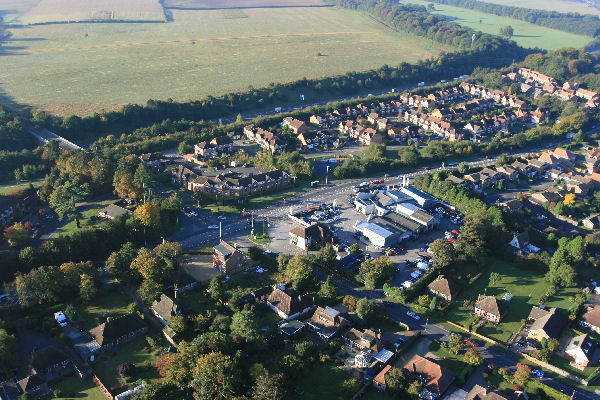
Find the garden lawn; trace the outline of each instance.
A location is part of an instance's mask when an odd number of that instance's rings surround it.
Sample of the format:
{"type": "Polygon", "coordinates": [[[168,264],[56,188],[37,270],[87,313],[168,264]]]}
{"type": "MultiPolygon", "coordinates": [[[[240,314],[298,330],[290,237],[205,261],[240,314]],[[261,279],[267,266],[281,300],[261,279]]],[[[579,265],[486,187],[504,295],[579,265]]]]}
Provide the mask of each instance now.
{"type": "Polygon", "coordinates": [[[83,381],[73,375],[52,383],[51,387],[56,391],[60,390],[60,396],[54,398],[61,400],[62,399],[71,399],[76,398],[76,399],[99,400],[107,400],[90,378],[83,381]]]}
{"type": "Polygon", "coordinates": [[[118,287],[114,285],[100,291],[94,300],[92,304],[87,306],[78,312],[86,322],[88,330],[97,326],[105,320],[106,316],[110,316],[113,318],[127,314],[127,306],[132,302],[118,287]]]}
{"type": "Polygon", "coordinates": [[[100,380],[105,387],[112,393],[118,387],[122,386],[122,383],[119,379],[114,371],[103,361],[98,361],[91,365],[94,373],[100,380]]]}
{"type": "Polygon", "coordinates": [[[352,377],[348,373],[332,365],[321,364],[313,368],[305,375],[296,382],[297,386],[305,392],[300,397],[304,400],[315,400],[328,399],[332,400],[343,399],[339,391],[342,382],[352,377]]]}
{"type": "Polygon", "coordinates": [[[109,364],[116,370],[119,365],[126,362],[134,364],[136,368],[136,372],[127,381],[135,381],[139,379],[150,381],[158,379],[158,374],[154,366],[159,351],[157,347],[151,348],[148,344],[145,336],[141,336],[108,352],[109,358],[109,364]]]}
{"type": "MultiPolygon", "coordinates": [[[[533,306],[539,304],[539,299],[546,291],[549,286],[543,275],[531,270],[522,269],[516,265],[500,260],[491,260],[490,266],[477,281],[462,290],[457,299],[448,312],[446,318],[467,328],[474,319],[472,311],[479,294],[493,295],[500,299],[504,293],[511,293],[513,297],[509,305],[509,310],[497,327],[488,322],[476,332],[502,342],[507,342],[513,333],[518,331],[522,320],[528,316],[533,306]],[[489,278],[492,271],[500,274],[501,280],[490,287],[489,278]],[[466,308],[462,307],[465,300],[471,300],[471,304],[466,308]]],[[[555,303],[563,304],[564,300],[562,298],[555,303]]]]}
{"type": "Polygon", "coordinates": [[[77,228],[75,219],[71,220],[66,224],[56,230],[56,233],[61,234],[70,234],[80,229],[97,224],[100,220],[94,221],[89,218],[98,216],[98,211],[104,208],[110,204],[115,203],[117,200],[107,200],[90,206],[79,206],[77,210],[81,213],[80,220],[80,224],[81,228],[77,228]]]}
{"type": "Polygon", "coordinates": [[[205,293],[203,289],[197,287],[178,297],[178,299],[182,308],[189,312],[193,314],[200,314],[205,315],[208,310],[215,310],[215,302],[205,293]]]}
{"type": "Polygon", "coordinates": [[[28,188],[31,183],[35,189],[39,188],[43,185],[45,181],[43,180],[38,180],[20,184],[15,184],[4,186],[0,186],[0,195],[6,195],[19,190],[26,189],[28,188]]]}

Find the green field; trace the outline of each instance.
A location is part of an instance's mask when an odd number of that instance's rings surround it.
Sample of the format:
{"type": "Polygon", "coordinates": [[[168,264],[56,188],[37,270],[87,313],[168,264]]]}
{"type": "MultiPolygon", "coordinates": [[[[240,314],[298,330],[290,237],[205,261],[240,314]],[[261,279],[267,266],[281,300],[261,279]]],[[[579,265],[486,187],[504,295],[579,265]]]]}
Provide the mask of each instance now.
{"type": "MultiPolygon", "coordinates": [[[[125,103],[144,103],[149,99],[169,99],[183,100],[247,89],[249,85],[261,87],[273,82],[284,82],[343,73],[353,70],[365,70],[385,64],[396,65],[402,61],[412,62],[451,49],[422,38],[395,32],[357,12],[328,8],[252,8],[240,10],[170,10],[172,23],[89,23],[42,25],[11,28],[13,37],[4,43],[0,73],[0,103],[8,105],[29,104],[61,114],[77,113],[82,115],[105,109],[114,109],[125,103]]],[[[311,93],[307,93],[306,101],[311,101],[311,93]]]]}
{"type": "Polygon", "coordinates": [[[72,219],[63,226],[57,229],[55,233],[62,234],[70,234],[74,232],[79,229],[84,229],[85,227],[92,226],[99,221],[90,220],[90,217],[98,217],[98,211],[115,202],[115,200],[106,200],[94,205],[88,206],[82,206],[78,207],[78,211],[81,213],[80,218],[80,228],[77,228],[76,220],[72,219]]]}
{"type": "MultiPolygon", "coordinates": [[[[505,343],[520,327],[522,319],[527,318],[533,306],[539,304],[539,299],[546,291],[550,284],[545,279],[543,275],[500,260],[494,260],[480,278],[461,292],[446,316],[447,319],[466,327],[475,319],[472,312],[474,302],[480,294],[492,295],[501,298],[504,293],[511,293],[513,297],[509,305],[508,313],[501,321],[497,327],[488,323],[476,332],[505,343]],[[489,285],[490,272],[499,272],[501,279],[494,286],[489,285]],[[463,302],[468,299],[473,300],[472,304],[468,308],[463,307],[463,302]]],[[[567,289],[552,298],[546,305],[559,308],[566,312],[570,305],[569,296],[573,294],[573,290],[567,289]]]]}
{"type": "Polygon", "coordinates": [[[102,393],[95,385],[91,379],[87,379],[83,381],[74,376],[68,376],[70,377],[63,378],[56,382],[52,383],[52,388],[56,391],[60,391],[60,395],[54,397],[59,400],[64,399],[74,399],[99,400],[105,400],[106,398],[102,393]]]}
{"type": "Polygon", "coordinates": [[[564,0],[528,0],[524,1],[518,0],[485,0],[486,2],[504,5],[507,6],[521,7],[534,9],[538,9],[563,12],[563,13],[576,12],[582,14],[587,14],[600,15],[600,9],[592,7],[583,2],[564,0]]]}
{"type": "MultiPolygon", "coordinates": [[[[448,19],[461,25],[469,27],[477,31],[492,34],[498,34],[501,27],[509,25],[514,28],[514,35],[512,39],[516,41],[520,46],[532,48],[536,46],[543,49],[552,50],[570,46],[578,48],[583,47],[593,39],[586,36],[573,34],[532,24],[522,21],[506,17],[502,17],[473,10],[449,6],[445,5],[435,4],[435,10],[431,13],[445,16],[448,19]]],[[[426,5],[432,3],[422,0],[401,0],[401,2],[426,5]]]]}
{"type": "Polygon", "coordinates": [[[312,368],[308,374],[296,381],[297,386],[305,392],[301,395],[301,399],[310,400],[330,399],[334,400],[346,398],[340,394],[340,387],[342,382],[352,377],[348,373],[332,365],[321,364],[312,368]]]}

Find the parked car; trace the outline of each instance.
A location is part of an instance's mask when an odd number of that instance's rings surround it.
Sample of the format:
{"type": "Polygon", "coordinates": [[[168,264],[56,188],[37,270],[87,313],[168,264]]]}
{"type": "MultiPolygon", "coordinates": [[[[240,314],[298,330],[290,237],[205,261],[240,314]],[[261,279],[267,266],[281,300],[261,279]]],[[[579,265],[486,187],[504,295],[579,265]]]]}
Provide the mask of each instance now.
{"type": "Polygon", "coordinates": [[[217,219],[221,220],[225,220],[228,218],[225,216],[221,216],[223,215],[217,217],[219,218],[217,219]]]}
{"type": "Polygon", "coordinates": [[[218,225],[210,225],[209,224],[208,229],[219,229],[218,225]]]}
{"type": "Polygon", "coordinates": [[[541,370],[532,370],[531,373],[538,376],[539,378],[543,378],[544,376],[544,372],[541,370]]]}
{"type": "Polygon", "coordinates": [[[408,310],[407,315],[416,320],[420,320],[420,316],[413,312],[409,311],[408,310]]]}
{"type": "Polygon", "coordinates": [[[54,317],[57,323],[62,327],[66,327],[67,325],[67,320],[65,314],[64,315],[63,311],[59,311],[55,313],[54,312],[54,317]]]}
{"type": "Polygon", "coordinates": [[[464,339],[465,342],[473,347],[478,347],[479,345],[475,340],[468,338],[464,339]]]}

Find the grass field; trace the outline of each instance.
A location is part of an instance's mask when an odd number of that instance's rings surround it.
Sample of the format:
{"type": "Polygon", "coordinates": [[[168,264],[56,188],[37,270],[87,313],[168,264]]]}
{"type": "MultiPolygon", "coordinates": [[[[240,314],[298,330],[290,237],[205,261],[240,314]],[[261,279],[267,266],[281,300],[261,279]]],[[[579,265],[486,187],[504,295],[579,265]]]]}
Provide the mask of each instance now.
{"type": "Polygon", "coordinates": [[[75,399],[98,400],[104,400],[106,399],[100,390],[94,384],[90,378],[83,381],[74,376],[69,376],[51,384],[54,390],[60,390],[60,395],[54,398],[61,400],[64,399],[75,399]]]}
{"type": "Polygon", "coordinates": [[[126,314],[128,305],[131,301],[125,294],[121,292],[119,288],[113,286],[102,290],[91,305],[86,306],[80,313],[81,317],[86,321],[87,329],[92,329],[101,323],[101,320],[104,320],[106,316],[110,316],[112,319],[126,314]]]}
{"type": "Polygon", "coordinates": [[[91,206],[84,206],[78,207],[80,213],[81,211],[80,226],[82,228],[78,228],[75,219],[71,220],[63,226],[57,229],[56,233],[61,234],[69,234],[79,229],[83,229],[87,226],[93,225],[99,221],[90,220],[90,217],[98,217],[98,211],[115,202],[115,200],[107,200],[91,206]]]}
{"type": "Polygon", "coordinates": [[[125,2],[118,0],[41,0],[17,18],[15,22],[27,25],[34,24],[92,21],[149,21],[162,22],[167,20],[162,6],[158,0],[129,0],[125,2]]]}
{"type": "MultiPolygon", "coordinates": [[[[463,302],[467,299],[476,301],[479,294],[486,294],[501,298],[504,293],[510,293],[514,296],[510,302],[508,314],[503,317],[500,324],[496,327],[489,323],[479,329],[478,333],[485,335],[502,342],[508,341],[512,334],[518,331],[522,319],[528,316],[533,306],[539,304],[539,299],[546,291],[550,284],[545,280],[543,274],[537,274],[532,271],[523,269],[516,265],[501,261],[496,259],[478,280],[463,290],[447,314],[447,319],[466,327],[475,319],[472,313],[473,305],[463,308],[463,302]],[[490,287],[489,278],[491,272],[499,272],[501,280],[490,287]]],[[[572,291],[567,290],[565,294],[560,293],[552,298],[547,304],[550,307],[557,307],[564,311],[568,309],[570,304],[569,296],[572,291]]]]}
{"type": "Polygon", "coordinates": [[[592,7],[583,2],[564,0],[528,0],[524,1],[520,0],[486,0],[486,2],[510,6],[537,9],[558,11],[563,13],[576,12],[582,14],[587,14],[600,15],[600,9],[592,7]]]}
{"type": "MultiPolygon", "coordinates": [[[[40,25],[10,28],[13,36],[3,44],[2,65],[0,72],[0,103],[14,107],[20,104],[28,104],[63,115],[73,113],[84,115],[105,109],[115,109],[126,103],[144,103],[149,99],[168,99],[183,100],[247,89],[249,85],[261,87],[273,82],[284,82],[343,73],[352,70],[365,70],[385,64],[396,65],[403,61],[411,62],[451,49],[422,38],[395,32],[357,12],[335,8],[293,7],[287,8],[251,8],[240,10],[169,10],[173,22],[152,24],[134,23],[113,24],[95,23],[40,25]]],[[[313,93],[305,93],[307,103],[317,98],[313,93]]],[[[289,93],[290,99],[297,99],[299,93],[289,93]]]]}
{"type": "Polygon", "coordinates": [[[334,366],[322,364],[311,369],[311,371],[296,382],[297,386],[304,391],[301,398],[307,400],[316,400],[325,399],[336,400],[346,398],[340,394],[341,383],[351,377],[348,373],[334,366]]]}
{"type": "MultiPolygon", "coordinates": [[[[590,42],[592,38],[586,36],[573,34],[536,25],[510,18],[497,16],[473,10],[449,6],[445,5],[435,4],[435,10],[431,13],[442,15],[448,19],[461,25],[486,33],[498,35],[501,27],[511,25],[514,29],[514,35],[512,39],[516,41],[519,45],[526,47],[538,47],[544,49],[551,50],[569,46],[578,48],[584,46],[590,42]]],[[[423,0],[401,0],[401,2],[426,5],[431,3],[423,0]]]]}
{"type": "Polygon", "coordinates": [[[20,184],[13,184],[5,186],[0,186],[0,195],[5,195],[24,189],[28,188],[31,183],[35,189],[39,188],[44,184],[44,180],[37,180],[29,182],[20,184]]]}

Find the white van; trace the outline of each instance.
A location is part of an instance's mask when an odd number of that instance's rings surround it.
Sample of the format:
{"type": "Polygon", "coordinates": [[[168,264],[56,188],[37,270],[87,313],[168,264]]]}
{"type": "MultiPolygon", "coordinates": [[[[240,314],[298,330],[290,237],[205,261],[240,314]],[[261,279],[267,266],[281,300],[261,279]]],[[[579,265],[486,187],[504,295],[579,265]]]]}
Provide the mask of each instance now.
{"type": "Polygon", "coordinates": [[[61,311],[57,311],[59,312],[54,313],[54,317],[57,323],[62,327],[66,327],[67,325],[67,320],[65,314],[61,311]]]}

